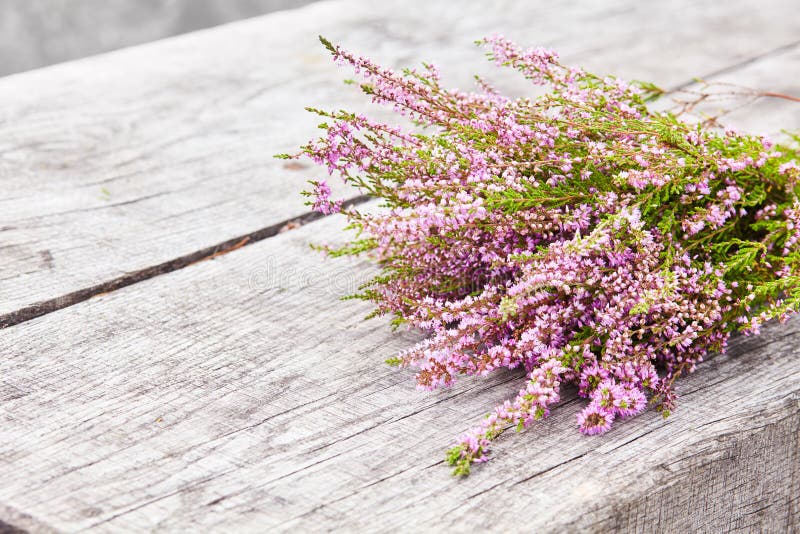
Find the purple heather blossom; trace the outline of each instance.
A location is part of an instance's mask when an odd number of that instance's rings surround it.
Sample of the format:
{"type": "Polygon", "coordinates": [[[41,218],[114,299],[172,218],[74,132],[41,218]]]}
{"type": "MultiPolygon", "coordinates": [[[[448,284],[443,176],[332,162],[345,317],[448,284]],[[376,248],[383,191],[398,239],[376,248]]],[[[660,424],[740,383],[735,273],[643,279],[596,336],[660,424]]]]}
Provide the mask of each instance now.
{"type": "Polygon", "coordinates": [[[581,432],[587,435],[600,434],[609,431],[614,420],[614,415],[612,411],[592,403],[578,413],[577,420],[581,432]]]}
{"type": "Polygon", "coordinates": [[[385,269],[359,296],[399,322],[427,333],[426,338],[391,361],[414,368],[420,390],[451,386],[463,375],[483,376],[497,369],[518,369],[526,375],[517,395],[496,406],[482,422],[462,435],[448,459],[464,474],[472,462],[487,461],[489,443],[509,427],[524,429],[547,414],[560,400],[563,384],[575,384],[588,405],[577,415],[578,427],[585,435],[607,432],[615,420],[641,413],[649,401],[666,415],[675,404],[674,379],[691,371],[710,354],[724,351],[732,331],[754,334],[771,318],[784,320],[800,306],[800,173],[796,152],[760,137],[684,124],[675,116],[648,111],[644,97],[659,95],[650,85],[593,75],[559,63],[557,53],[541,48],[522,49],[499,35],[484,40],[495,63],[517,69],[532,82],[550,90],[540,98],[506,98],[481,79],[476,93],[444,89],[436,67],[395,71],[325,42],[337,62],[354,70],[372,101],[393,108],[410,126],[388,125],[353,113],[312,110],[324,117],[325,134],[303,147],[303,154],[362,192],[383,199],[384,209],[361,212],[330,199],[331,189],[325,181],[312,181],[311,205],[323,215],[343,211],[360,236],[339,253],[367,253],[385,269]]]}
{"type": "Polygon", "coordinates": [[[331,190],[329,185],[324,181],[315,183],[312,194],[314,198],[313,203],[313,209],[326,215],[334,213],[340,212],[342,207],[342,200],[332,201],[330,200],[331,190]]]}

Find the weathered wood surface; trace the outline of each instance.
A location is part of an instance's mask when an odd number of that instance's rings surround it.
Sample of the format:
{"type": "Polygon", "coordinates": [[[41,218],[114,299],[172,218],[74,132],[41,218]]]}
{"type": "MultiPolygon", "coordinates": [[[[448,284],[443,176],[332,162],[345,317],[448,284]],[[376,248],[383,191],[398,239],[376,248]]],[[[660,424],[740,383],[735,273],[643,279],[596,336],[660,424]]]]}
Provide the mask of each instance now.
{"type": "MultiPolygon", "coordinates": [[[[758,60],[735,69],[710,77],[712,81],[750,86],[767,91],[773,91],[797,98],[800,97],[800,44],[784,48],[758,60]]],[[[722,105],[732,109],[742,106],[722,118],[723,122],[733,125],[742,130],[770,135],[781,140],[780,132],[788,130],[800,133],[800,103],[779,98],[763,98],[750,103],[746,99],[735,101],[721,101],[715,108],[708,110],[715,113],[722,105]]],[[[800,22],[798,22],[798,35],[800,35],[800,22]]]]}
{"type": "MultiPolygon", "coordinates": [[[[493,459],[466,480],[454,480],[440,460],[453,437],[519,388],[520,376],[511,372],[432,394],[416,392],[409,372],[381,366],[382,361],[418,338],[413,333],[392,334],[384,321],[361,322],[368,309],[362,303],[337,301],[372,271],[364,263],[325,260],[307,250],[307,242],[338,239],[341,222],[332,216],[205,262],[175,270],[0,331],[0,520],[32,531],[253,530],[476,530],[480,528],[519,531],[608,530],[652,532],[800,529],[800,395],[799,322],[772,327],[759,338],[737,338],[729,355],[711,360],[682,382],[679,410],[666,422],[651,412],[620,424],[602,438],[579,436],[573,419],[581,401],[570,395],[548,420],[521,435],[500,438],[493,459]]],[[[569,62],[674,86],[696,75],[725,77],[747,85],[766,79],[771,90],[791,92],[798,84],[797,24],[787,1],[752,6],[745,3],[648,5],[577,2],[562,6],[521,3],[462,3],[457,17],[446,3],[426,2],[409,11],[404,3],[332,2],[0,81],[0,98],[14,104],[0,113],[0,164],[7,187],[1,194],[0,315],[178,258],[305,214],[295,194],[308,170],[283,169],[270,155],[301,142],[313,131],[300,106],[352,106],[356,101],[337,83],[344,73],[331,68],[313,41],[320,32],[395,65],[433,58],[457,84],[473,71],[490,72],[467,42],[495,30],[521,41],[558,47],[569,62]],[[51,266],[35,263],[42,250],[50,251],[51,266]],[[109,201],[94,196],[102,186],[110,192],[109,201]]],[[[800,124],[796,104],[773,100],[731,118],[760,131],[800,124]]]]}
{"type": "MultiPolygon", "coordinates": [[[[652,5],[630,0],[602,4],[586,0],[554,5],[543,2],[460,2],[456,10],[450,2],[424,2],[409,10],[406,3],[394,0],[385,2],[320,2],[304,8],[41,70],[0,79],[0,178],[0,324],[11,324],[197,259],[193,254],[220,244],[227,245],[306,213],[297,192],[312,171],[272,159],[274,153],[293,149],[314,131],[315,120],[302,106],[359,108],[364,99],[339,83],[348,74],[333,67],[315,36],[320,33],[392,65],[411,65],[427,58],[444,66],[446,80],[460,87],[470,86],[473,72],[486,73],[501,86],[521,94],[526,84],[512,73],[498,73],[470,43],[483,35],[501,31],[521,42],[558,48],[565,60],[626,77],[650,79],[666,87],[681,85],[695,76],[706,76],[781,52],[800,41],[793,2],[782,0],[761,1],[757,9],[743,0],[723,4],[690,0],[652,5]]],[[[797,77],[788,73],[769,89],[786,90],[797,86],[797,77]]]]}
{"type": "Polygon", "coordinates": [[[47,0],[26,0],[22,2],[0,2],[0,76],[11,74],[117,49],[280,10],[296,8],[314,0],[226,0],[222,2],[215,0],[149,0],[145,2],[132,2],[128,0],[71,0],[69,4],[47,0]]]}
{"type": "Polygon", "coordinates": [[[680,407],[667,422],[653,412],[620,423],[604,437],[583,437],[577,432],[574,417],[582,402],[570,394],[550,419],[522,434],[500,438],[492,461],[477,468],[467,480],[454,479],[441,459],[456,435],[520,387],[520,373],[502,373],[490,379],[464,380],[454,388],[436,393],[415,392],[410,372],[382,366],[382,360],[414,341],[412,333],[390,334],[385,320],[365,322],[366,304],[337,300],[371,272],[363,263],[322,259],[306,253],[309,240],[337,240],[337,222],[327,218],[219,258],[137,284],[0,332],[0,343],[14,350],[4,356],[0,433],[3,466],[0,503],[54,529],[67,531],[218,530],[349,530],[480,529],[539,531],[578,528],[648,532],[667,531],[783,530],[800,525],[800,393],[799,322],[768,329],[761,338],[738,338],[728,356],[715,358],[682,383],[680,407]]]}

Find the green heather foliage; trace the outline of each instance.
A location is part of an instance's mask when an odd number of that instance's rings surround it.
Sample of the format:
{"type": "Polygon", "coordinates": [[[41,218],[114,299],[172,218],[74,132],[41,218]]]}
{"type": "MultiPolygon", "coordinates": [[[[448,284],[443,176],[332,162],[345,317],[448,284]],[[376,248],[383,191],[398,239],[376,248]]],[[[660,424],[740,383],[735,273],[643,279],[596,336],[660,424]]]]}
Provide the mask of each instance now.
{"type": "Polygon", "coordinates": [[[707,354],[724,351],[731,333],[757,334],[762,323],[774,319],[786,320],[800,306],[800,171],[797,148],[772,144],[768,139],[690,122],[680,114],[653,111],[647,106],[664,93],[652,84],[602,77],[560,64],[554,51],[521,48],[497,35],[481,42],[498,65],[510,66],[549,91],[537,98],[508,99],[479,78],[475,94],[442,88],[434,65],[394,72],[322,40],[336,61],[354,68],[361,88],[376,103],[387,104],[416,126],[409,130],[343,111],[310,110],[324,118],[323,135],[289,158],[309,157],[356,188],[383,201],[383,210],[363,212],[333,200],[327,182],[313,180],[309,203],[324,214],[343,212],[357,236],[347,246],[327,251],[334,255],[366,254],[380,264],[382,272],[356,295],[375,304],[375,315],[391,314],[394,324],[427,331],[428,339],[387,361],[392,365],[416,367],[418,385],[425,390],[452,384],[459,375],[485,375],[498,367],[525,369],[522,390],[465,433],[446,457],[457,474],[467,474],[472,463],[486,460],[490,442],[508,428],[522,429],[548,414],[564,383],[575,383],[587,403],[577,416],[577,425],[586,435],[609,431],[614,420],[641,412],[649,402],[666,415],[674,408],[676,377],[695,368],[707,354]]]}

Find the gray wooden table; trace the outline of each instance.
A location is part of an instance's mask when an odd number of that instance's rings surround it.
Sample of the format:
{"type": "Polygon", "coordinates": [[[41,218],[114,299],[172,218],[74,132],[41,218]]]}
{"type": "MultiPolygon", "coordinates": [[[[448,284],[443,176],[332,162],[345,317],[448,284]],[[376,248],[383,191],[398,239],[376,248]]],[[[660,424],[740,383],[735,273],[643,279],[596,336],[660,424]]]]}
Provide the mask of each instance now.
{"type": "MultiPolygon", "coordinates": [[[[0,79],[0,408],[0,526],[33,531],[213,531],[432,530],[710,532],[762,530],[780,532],[800,529],[800,321],[768,328],[760,338],[736,338],[728,355],[713,358],[679,385],[679,407],[667,422],[651,411],[620,423],[602,437],[581,437],[573,420],[580,401],[569,394],[551,418],[521,434],[499,439],[493,459],[464,480],[453,478],[441,460],[452,438],[520,387],[517,373],[463,381],[452,390],[417,393],[410,373],[380,363],[419,338],[416,333],[392,333],[384,320],[361,321],[369,309],[363,303],[337,300],[374,272],[365,262],[325,259],[308,250],[308,243],[342,239],[338,216],[312,220],[297,191],[321,172],[272,159],[313,136],[315,120],[302,107],[366,109],[361,97],[340,83],[349,74],[333,66],[315,38],[320,34],[396,67],[434,60],[452,85],[467,87],[474,72],[490,75],[509,93],[524,94],[525,83],[484,63],[472,40],[497,31],[526,44],[554,47],[565,61],[669,87],[684,86],[696,76],[800,95],[800,18],[790,0],[646,3],[630,0],[614,2],[378,2],[330,1],[126,50],[0,79]]],[[[800,104],[765,99],[730,116],[735,126],[767,133],[800,126],[800,104]]]]}

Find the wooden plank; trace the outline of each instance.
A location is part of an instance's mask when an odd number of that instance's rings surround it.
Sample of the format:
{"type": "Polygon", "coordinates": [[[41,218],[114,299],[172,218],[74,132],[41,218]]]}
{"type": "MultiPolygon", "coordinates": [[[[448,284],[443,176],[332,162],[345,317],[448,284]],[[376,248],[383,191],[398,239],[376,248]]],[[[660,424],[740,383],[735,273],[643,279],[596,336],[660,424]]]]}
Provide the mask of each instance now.
{"type": "Polygon", "coordinates": [[[752,62],[732,71],[726,71],[710,77],[709,81],[739,85],[746,85],[761,92],[769,92],[794,98],[794,101],[776,97],[767,97],[754,101],[748,98],[738,98],[731,100],[722,100],[713,107],[708,107],[708,112],[715,113],[722,107],[734,111],[722,117],[722,122],[734,125],[743,131],[765,134],[782,140],[781,131],[800,133],[800,45],[795,45],[756,62],[752,62]]]}
{"type": "Polygon", "coordinates": [[[127,0],[80,0],[71,2],[69,6],[54,4],[48,0],[27,0],[23,2],[5,2],[0,5],[0,76],[109,51],[275,11],[299,7],[314,0],[228,0],[221,2],[199,0],[153,0],[146,2],[131,2],[127,0]]]}
{"type": "Polygon", "coordinates": [[[0,344],[14,349],[3,355],[0,409],[0,503],[56,530],[134,531],[365,530],[495,530],[560,531],[582,529],[648,532],[752,530],[785,531],[800,527],[800,357],[800,321],[767,328],[761,337],[736,339],[728,356],[713,358],[679,385],[680,405],[667,422],[652,411],[617,424],[603,437],[580,436],[574,416],[583,401],[570,392],[548,420],[524,433],[499,439],[492,459],[463,481],[452,477],[442,455],[457,434],[519,388],[521,373],[498,373],[487,379],[464,380],[451,389],[432,393],[416,392],[410,372],[382,366],[382,361],[419,338],[411,333],[391,334],[385,320],[361,321],[369,307],[363,303],[337,300],[373,272],[364,262],[323,259],[308,252],[308,241],[338,241],[341,221],[337,215],[222,256],[0,331],[0,344]]]}
{"type": "Polygon", "coordinates": [[[0,459],[0,517],[31,530],[93,528],[97,530],[198,529],[272,526],[287,529],[438,527],[461,531],[479,526],[514,528],[593,528],[636,530],[790,529],[798,525],[798,368],[793,355],[798,326],[776,327],[760,338],[738,340],[731,356],[713,360],[683,383],[681,407],[667,424],[650,413],[620,425],[605,438],[582,438],[573,429],[577,400],[570,396],[550,420],[521,436],[502,439],[494,460],[465,481],[452,480],[438,460],[452,437],[494,404],[517,391],[519,377],[511,373],[486,380],[466,381],[453,390],[430,395],[414,392],[408,373],[380,367],[379,362],[413,341],[414,335],[391,336],[383,322],[360,323],[366,307],[335,301],[369,271],[361,263],[323,263],[307,251],[306,242],[336,236],[330,219],[245,249],[0,332],[0,346],[12,348],[0,371],[0,459]],[[500,506],[528,495],[533,506],[506,512],[500,506]]]}
{"type": "Polygon", "coordinates": [[[189,262],[197,252],[232,243],[306,213],[298,192],[313,171],[275,161],[272,153],[293,149],[313,132],[314,119],[302,110],[303,106],[361,109],[364,103],[354,91],[343,90],[339,82],[347,74],[333,67],[315,38],[319,32],[390,65],[410,65],[427,58],[444,66],[446,82],[467,87],[474,72],[488,74],[513,93],[522,94],[528,87],[513,73],[498,74],[469,43],[485,34],[500,31],[521,42],[559,48],[566,62],[577,61],[597,70],[653,80],[667,87],[759,57],[799,40],[790,0],[767,0],[756,9],[743,0],[723,4],[689,1],[651,5],[629,0],[603,4],[582,0],[565,5],[540,2],[460,2],[457,10],[448,2],[425,2],[411,9],[398,0],[377,3],[344,0],[316,3],[308,7],[15,76],[0,79],[0,178],[0,327],[72,304],[90,296],[189,262]]]}

